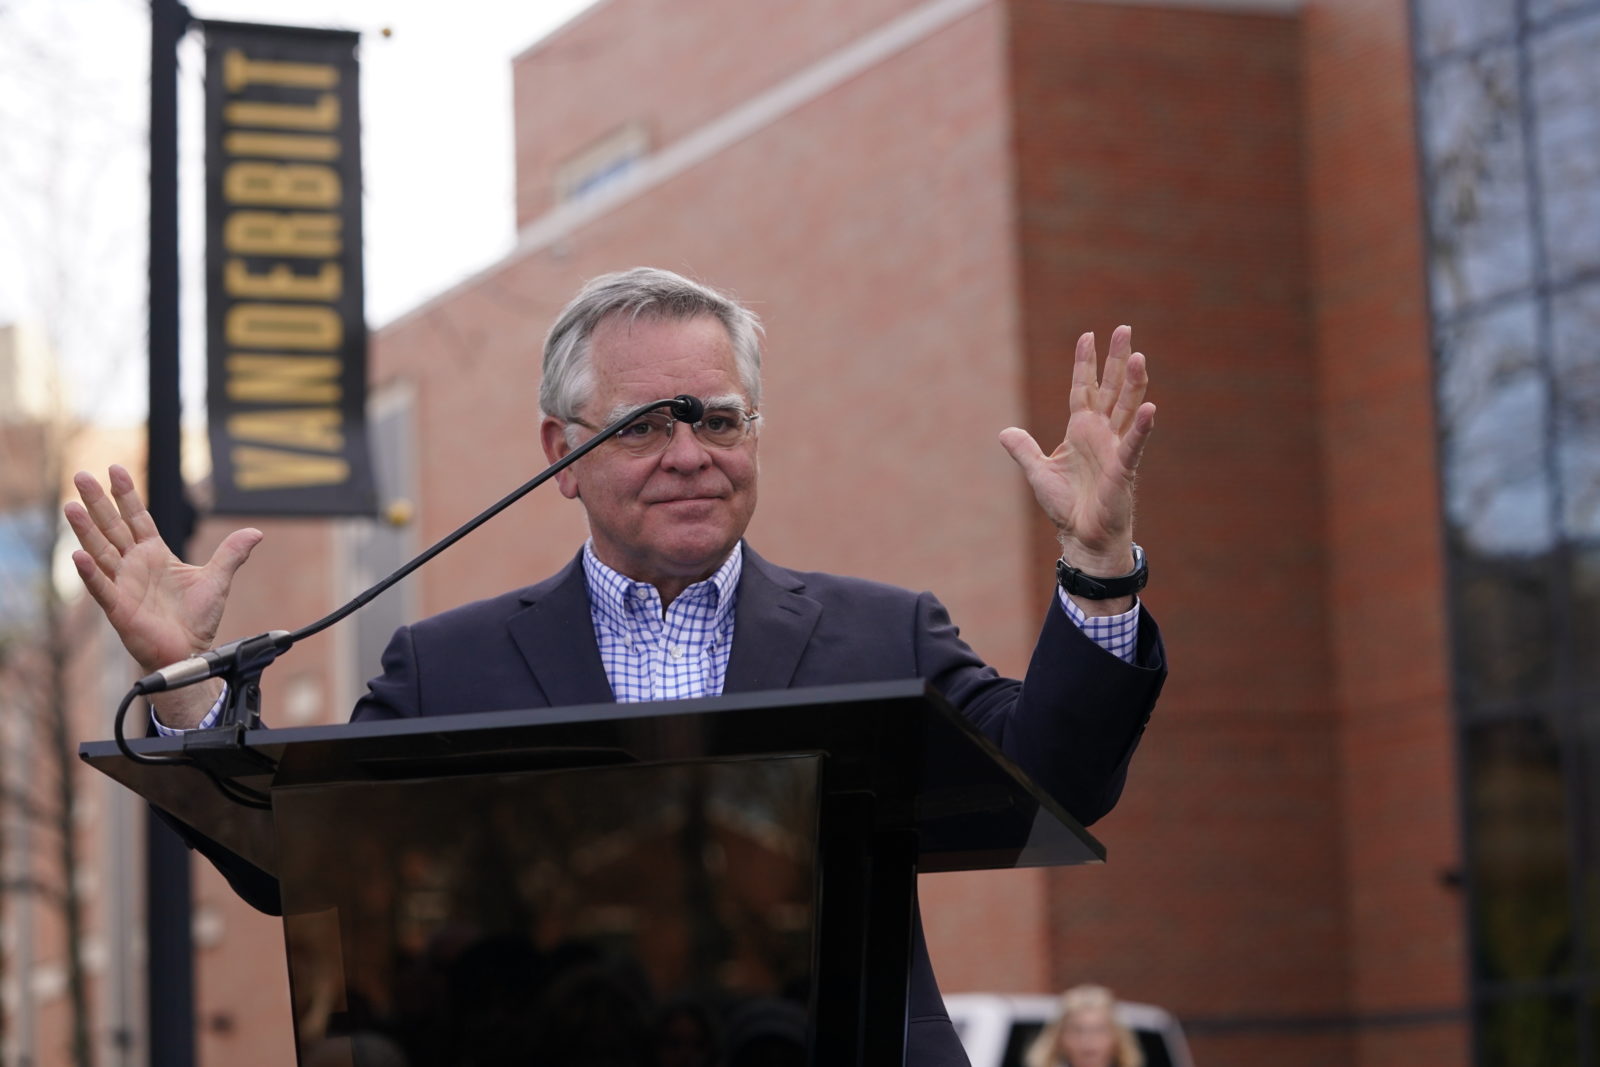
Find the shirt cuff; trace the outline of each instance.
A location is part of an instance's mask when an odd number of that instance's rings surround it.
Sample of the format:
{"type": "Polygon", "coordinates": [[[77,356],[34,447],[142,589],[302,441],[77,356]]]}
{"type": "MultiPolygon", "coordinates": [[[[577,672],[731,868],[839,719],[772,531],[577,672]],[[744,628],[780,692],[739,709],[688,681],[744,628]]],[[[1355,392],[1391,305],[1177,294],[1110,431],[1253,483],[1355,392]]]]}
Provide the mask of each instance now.
{"type": "MultiPolygon", "coordinates": [[[[219,717],[228,695],[227,687],[225,683],[222,693],[207,714],[194,729],[207,729],[213,727],[219,717]]],[[[189,731],[182,729],[172,728],[162,724],[156,716],[152,707],[151,716],[151,721],[159,735],[163,737],[179,737],[189,731]]]]}
{"type": "Polygon", "coordinates": [[[1131,664],[1135,661],[1138,640],[1140,602],[1136,596],[1133,608],[1126,612],[1115,616],[1091,617],[1084,613],[1065,591],[1057,586],[1058,600],[1069,617],[1089,639],[1124,662],[1131,664]]]}

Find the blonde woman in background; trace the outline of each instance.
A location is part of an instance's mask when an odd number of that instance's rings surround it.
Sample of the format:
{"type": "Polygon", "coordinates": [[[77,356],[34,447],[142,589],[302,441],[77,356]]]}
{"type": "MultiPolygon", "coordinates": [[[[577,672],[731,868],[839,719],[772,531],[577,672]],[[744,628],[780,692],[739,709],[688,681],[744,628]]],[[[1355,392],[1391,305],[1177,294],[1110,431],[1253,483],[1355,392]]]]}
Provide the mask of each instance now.
{"type": "Polygon", "coordinates": [[[1144,1057],[1133,1034],[1113,1017],[1115,1001],[1110,991],[1102,986],[1085,984],[1073,987],[1062,994],[1059,1017],[1043,1029],[1026,1054],[1024,1067],[1144,1067],[1144,1057]]]}

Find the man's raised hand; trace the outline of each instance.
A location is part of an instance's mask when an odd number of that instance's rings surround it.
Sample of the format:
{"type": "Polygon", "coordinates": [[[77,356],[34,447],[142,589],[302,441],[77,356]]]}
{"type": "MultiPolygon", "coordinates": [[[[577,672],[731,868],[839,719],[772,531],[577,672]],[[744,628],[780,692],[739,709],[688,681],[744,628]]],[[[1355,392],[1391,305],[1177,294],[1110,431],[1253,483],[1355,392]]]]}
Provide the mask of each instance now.
{"type": "Polygon", "coordinates": [[[221,543],[205,566],[189,566],[176,557],[161,538],[126,468],[113,465],[108,472],[109,494],[92,475],[80,471],[73,480],[81,501],[67,502],[63,511],[81,547],[72,554],[73,562],[90,595],[97,602],[142,672],[149,672],[212,647],[234,574],[264,535],[256,529],[236,530],[221,543]]]}
{"type": "Polygon", "coordinates": [[[1134,476],[1154,424],[1156,405],[1143,400],[1149,383],[1144,355],[1132,350],[1130,327],[1120,326],[1113,332],[1104,371],[1097,375],[1098,354],[1093,333],[1086,333],[1077,340],[1066,431],[1062,442],[1047,456],[1027,431],[1011,426],[1000,433],[1000,441],[1023,470],[1041,507],[1055,524],[1066,562],[1094,576],[1115,576],[1131,569],[1134,476]]]}

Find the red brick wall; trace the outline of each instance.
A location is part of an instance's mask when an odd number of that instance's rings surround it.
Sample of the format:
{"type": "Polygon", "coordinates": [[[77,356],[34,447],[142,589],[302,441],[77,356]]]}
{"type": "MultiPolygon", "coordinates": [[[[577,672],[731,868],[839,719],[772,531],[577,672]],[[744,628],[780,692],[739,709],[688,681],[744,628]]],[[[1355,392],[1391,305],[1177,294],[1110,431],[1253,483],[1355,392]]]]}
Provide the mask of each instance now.
{"type": "Polygon", "coordinates": [[[1126,321],[1150,359],[1158,422],[1141,482],[1138,538],[1151,554],[1153,580],[1146,599],[1163,626],[1174,670],[1119,808],[1095,828],[1111,850],[1107,867],[1051,873],[1054,985],[1097,979],[1130,998],[1162,1003],[1196,1024],[1192,1037],[1198,1063],[1347,1063],[1351,1044],[1336,1031],[1253,1024],[1342,1015],[1347,1007],[1339,760],[1325,596],[1325,525],[1304,205],[1298,24],[1293,17],[1040,0],[1011,3],[1025,335],[1033,422],[1042,427],[1059,416],[1077,333],[1093,327],[1104,346],[1113,326],[1126,321]]]}
{"type": "Polygon", "coordinates": [[[551,179],[556,165],[627,122],[642,121],[654,149],[666,145],[917,5],[916,0],[809,0],[805,3],[753,2],[746,0],[606,0],[516,58],[513,71],[517,126],[517,216],[520,226],[547,209],[552,201],[551,179]]]}
{"type": "MultiPolygon", "coordinates": [[[[1328,573],[1335,687],[1345,776],[1341,814],[1346,837],[1352,1007],[1359,1012],[1448,1012],[1465,1004],[1464,901],[1441,877],[1461,868],[1435,430],[1406,3],[1402,0],[1318,0],[1305,11],[1306,118],[1314,305],[1327,508],[1328,573]]],[[[1372,1028],[1361,1034],[1359,1062],[1366,1065],[1467,1062],[1467,1026],[1458,1022],[1426,1028],[1372,1028]]]]}

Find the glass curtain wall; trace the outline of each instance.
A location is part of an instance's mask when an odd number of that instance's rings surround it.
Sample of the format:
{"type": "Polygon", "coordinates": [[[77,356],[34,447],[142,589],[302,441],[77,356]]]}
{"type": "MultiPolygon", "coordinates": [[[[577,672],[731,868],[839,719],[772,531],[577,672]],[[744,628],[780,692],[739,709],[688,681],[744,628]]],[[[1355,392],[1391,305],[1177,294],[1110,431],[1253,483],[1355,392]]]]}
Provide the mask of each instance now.
{"type": "Polygon", "coordinates": [[[1471,910],[1472,982],[1479,1067],[1600,1067],[1600,257],[1600,0],[1411,0],[1429,248],[1429,278],[1455,651],[1455,671],[1471,910]]]}

